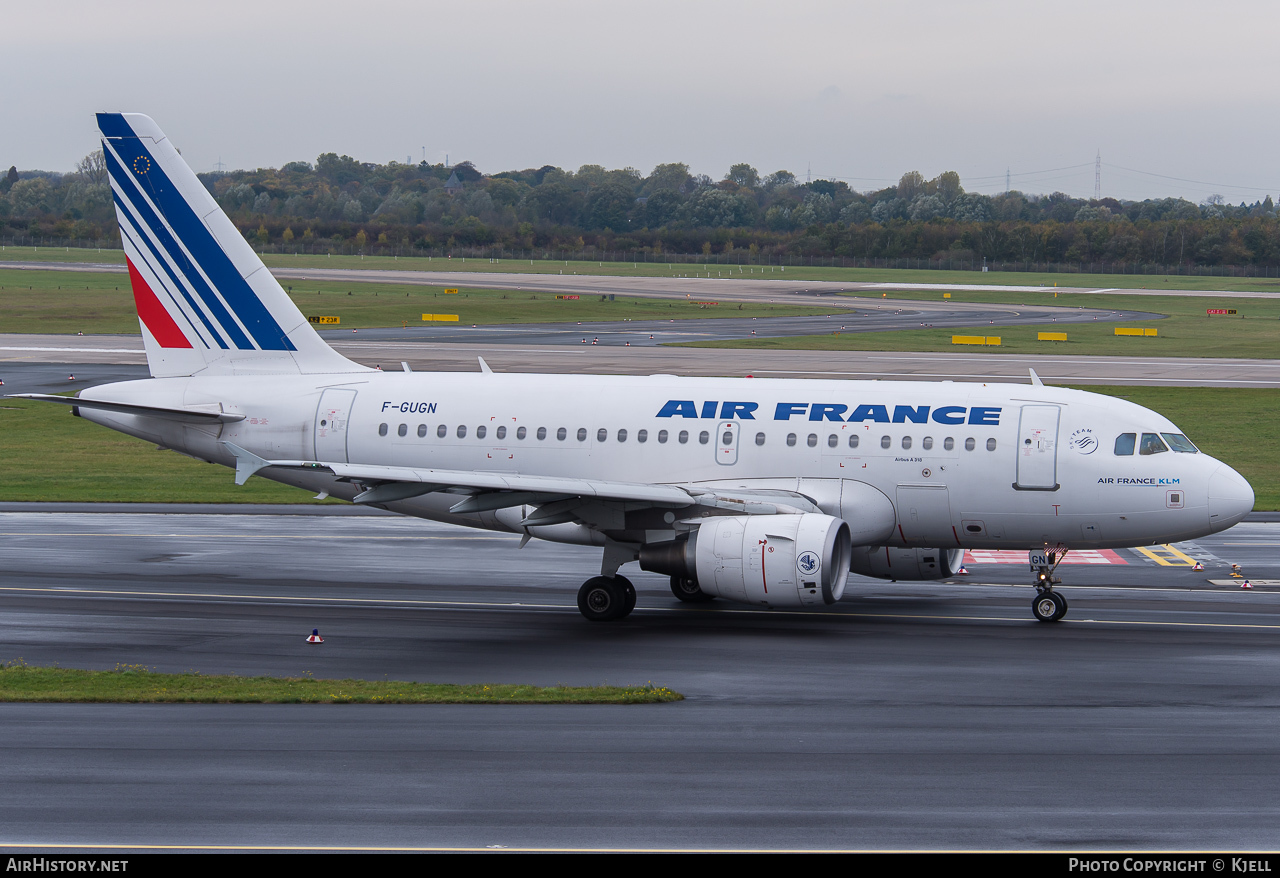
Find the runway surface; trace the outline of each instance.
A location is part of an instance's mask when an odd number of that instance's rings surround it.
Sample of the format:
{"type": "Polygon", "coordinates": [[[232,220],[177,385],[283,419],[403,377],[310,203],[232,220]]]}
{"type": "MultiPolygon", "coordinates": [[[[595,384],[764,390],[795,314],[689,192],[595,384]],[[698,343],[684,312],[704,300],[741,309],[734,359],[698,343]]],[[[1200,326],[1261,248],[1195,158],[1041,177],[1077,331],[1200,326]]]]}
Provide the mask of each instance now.
{"type": "MultiPolygon", "coordinates": [[[[1078,282],[1089,275],[1064,274],[1060,286],[981,283],[842,282],[787,279],[785,270],[770,267],[673,265],[670,277],[618,277],[598,275],[523,273],[502,271],[338,269],[275,267],[269,269],[278,279],[338,281],[529,290],[575,293],[607,293],[663,298],[710,297],[730,301],[785,301],[789,297],[835,296],[841,293],[904,290],[937,290],[1079,294],[1239,298],[1280,298],[1280,292],[1266,290],[1252,291],[1128,289],[1082,285],[1078,282]]],[[[0,269],[47,270],[74,272],[126,273],[123,265],[104,263],[55,263],[0,260],[0,269]]],[[[1259,286],[1276,286],[1276,280],[1257,279],[1259,286]]]]}
{"type": "Polygon", "coordinates": [[[952,583],[885,583],[857,578],[834,613],[679,606],[660,577],[637,572],[638,610],[618,625],[588,624],[573,606],[576,586],[598,566],[598,551],[537,543],[519,551],[517,538],[374,514],[201,514],[180,507],[94,514],[7,503],[0,510],[0,657],[97,669],[135,662],[163,670],[490,682],[659,683],[687,694],[682,704],[629,707],[0,705],[6,759],[0,762],[0,841],[10,844],[226,844],[704,848],[1276,848],[1280,811],[1274,796],[1280,624],[1280,524],[1254,521],[1180,549],[1206,563],[1206,572],[1161,566],[1142,552],[1118,552],[1121,562],[1060,568],[1072,610],[1057,626],[1032,622],[1024,566],[974,565],[969,578],[952,583]],[[1271,585],[1244,592],[1225,578],[1232,560],[1271,585]],[[327,637],[322,647],[302,640],[315,626],[327,637]]]}
{"type": "MultiPolygon", "coordinates": [[[[360,331],[344,341],[331,336],[331,344],[344,355],[364,365],[396,370],[406,360],[415,371],[476,371],[480,355],[498,372],[605,374],[658,374],[852,379],[990,381],[1027,382],[1031,367],[1048,383],[1280,388],[1280,361],[1215,358],[1121,357],[853,351],[765,351],[699,348],[572,345],[434,343],[380,337],[373,331],[360,331]]],[[[45,336],[0,334],[0,392],[58,392],[86,387],[122,376],[146,377],[145,357],[140,336],[45,336]]]]}

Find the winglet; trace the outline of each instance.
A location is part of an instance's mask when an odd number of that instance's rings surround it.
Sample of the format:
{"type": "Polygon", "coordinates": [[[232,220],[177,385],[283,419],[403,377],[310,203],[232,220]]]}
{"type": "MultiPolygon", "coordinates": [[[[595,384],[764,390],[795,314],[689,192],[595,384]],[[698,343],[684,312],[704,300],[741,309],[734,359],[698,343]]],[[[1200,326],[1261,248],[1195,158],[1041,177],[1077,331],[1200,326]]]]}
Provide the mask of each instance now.
{"type": "Polygon", "coordinates": [[[1030,375],[1032,386],[1038,386],[1036,387],[1044,386],[1043,383],[1033,368],[1029,368],[1030,375]]]}
{"type": "Polygon", "coordinates": [[[487,364],[483,357],[478,357],[479,363],[482,373],[489,374],[493,374],[493,370],[487,364]]]}
{"type": "Polygon", "coordinates": [[[272,464],[268,461],[230,442],[224,441],[219,443],[236,458],[236,472],[235,481],[236,485],[242,485],[259,470],[272,464]]]}

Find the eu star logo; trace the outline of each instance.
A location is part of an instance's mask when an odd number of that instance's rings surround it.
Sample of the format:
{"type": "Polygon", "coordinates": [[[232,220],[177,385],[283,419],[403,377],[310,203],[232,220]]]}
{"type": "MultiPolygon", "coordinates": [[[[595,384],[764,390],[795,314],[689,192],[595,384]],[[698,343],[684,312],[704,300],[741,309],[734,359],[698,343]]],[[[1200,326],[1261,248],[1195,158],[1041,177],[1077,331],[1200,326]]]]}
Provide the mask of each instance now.
{"type": "Polygon", "coordinates": [[[136,174],[141,175],[148,173],[151,167],[151,162],[147,156],[137,156],[133,162],[133,168],[136,174]]]}

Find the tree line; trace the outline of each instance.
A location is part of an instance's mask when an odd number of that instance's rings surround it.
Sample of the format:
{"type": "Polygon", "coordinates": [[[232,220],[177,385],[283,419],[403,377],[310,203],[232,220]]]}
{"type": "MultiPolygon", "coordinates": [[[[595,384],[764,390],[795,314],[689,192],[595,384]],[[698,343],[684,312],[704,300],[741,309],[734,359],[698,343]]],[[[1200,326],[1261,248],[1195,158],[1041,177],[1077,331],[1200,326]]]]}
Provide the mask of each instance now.
{"type": "MultiPolygon", "coordinates": [[[[1012,191],[992,196],[965,192],[959,174],[949,171],[930,180],[912,170],[894,186],[859,193],[840,180],[804,181],[784,169],[763,176],[747,163],[733,164],[721,180],[695,174],[683,163],[660,164],[649,173],[587,164],[572,172],[553,166],[486,174],[467,161],[455,165],[361,162],[349,156],[325,153],[314,163],[298,161],[275,167],[198,176],[251,243],[283,250],[447,251],[452,248],[496,247],[510,250],[623,251],[649,254],[741,254],[744,258],[819,257],[1081,263],[1104,261],[1199,265],[1280,265],[1280,229],[1271,197],[1253,204],[1229,205],[1216,195],[1199,204],[1178,198],[1131,201],[1073,198],[1061,192],[1039,195],[1012,191]]],[[[72,173],[9,170],[0,180],[0,236],[119,240],[106,170],[100,151],[86,156],[72,173]]]]}

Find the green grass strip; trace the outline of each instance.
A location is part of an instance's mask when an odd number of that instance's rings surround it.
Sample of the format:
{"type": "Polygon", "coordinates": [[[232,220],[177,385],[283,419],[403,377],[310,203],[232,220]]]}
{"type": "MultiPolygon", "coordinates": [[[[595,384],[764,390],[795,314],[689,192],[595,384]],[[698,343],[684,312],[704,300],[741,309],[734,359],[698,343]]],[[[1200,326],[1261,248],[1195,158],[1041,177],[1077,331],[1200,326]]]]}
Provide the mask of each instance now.
{"type": "Polygon", "coordinates": [[[591,686],[587,687],[486,684],[459,685],[390,681],[316,679],[309,676],[280,678],[260,676],[208,675],[191,672],[180,674],[157,673],[141,665],[119,664],[112,671],[93,671],[67,668],[29,666],[20,659],[0,665],[0,702],[115,703],[223,703],[410,704],[650,704],[684,700],[684,696],[665,687],[656,687],[651,683],[640,686],[591,686]]]}

